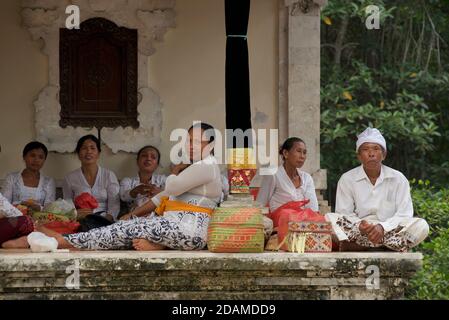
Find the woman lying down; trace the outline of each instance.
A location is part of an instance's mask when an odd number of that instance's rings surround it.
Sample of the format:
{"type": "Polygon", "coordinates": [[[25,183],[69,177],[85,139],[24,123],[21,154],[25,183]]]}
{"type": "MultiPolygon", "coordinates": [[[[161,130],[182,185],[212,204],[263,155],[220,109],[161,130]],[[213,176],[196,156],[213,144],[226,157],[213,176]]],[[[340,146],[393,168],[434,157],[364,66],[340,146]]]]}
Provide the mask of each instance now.
{"type": "MultiPolygon", "coordinates": [[[[212,154],[214,137],[214,128],[206,123],[197,123],[189,129],[189,140],[190,165],[179,165],[174,168],[173,174],[167,177],[165,190],[154,197],[144,205],[136,209],[132,214],[134,218],[120,221],[109,226],[91,230],[87,232],[68,235],[62,235],[42,227],[37,227],[37,230],[57,240],[59,249],[119,250],[124,249],[130,249],[134,246],[138,250],[159,250],[165,247],[180,250],[199,250],[204,249],[206,245],[208,224],[210,216],[220,200],[222,189],[220,170],[216,161],[212,154]],[[139,216],[155,211],[158,215],[152,218],[139,216]]],[[[26,236],[3,243],[3,248],[28,248],[29,244],[26,236]]]]}

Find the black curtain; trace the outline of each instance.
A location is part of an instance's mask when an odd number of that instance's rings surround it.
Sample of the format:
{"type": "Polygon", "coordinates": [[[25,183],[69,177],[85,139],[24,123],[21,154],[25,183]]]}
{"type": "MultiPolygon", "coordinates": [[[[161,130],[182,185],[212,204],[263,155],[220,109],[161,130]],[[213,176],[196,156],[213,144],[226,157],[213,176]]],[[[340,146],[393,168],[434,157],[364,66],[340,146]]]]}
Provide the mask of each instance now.
{"type": "MultiPolygon", "coordinates": [[[[247,33],[250,9],[250,0],[225,0],[225,10],[226,32],[227,39],[226,46],[226,69],[225,67],[226,78],[225,82],[226,88],[226,129],[241,129],[244,131],[251,128],[250,89],[248,48],[247,39],[247,33]]],[[[245,140],[244,145],[237,145],[235,140],[230,142],[228,138],[227,148],[245,148],[252,147],[252,140],[245,140]]]]}

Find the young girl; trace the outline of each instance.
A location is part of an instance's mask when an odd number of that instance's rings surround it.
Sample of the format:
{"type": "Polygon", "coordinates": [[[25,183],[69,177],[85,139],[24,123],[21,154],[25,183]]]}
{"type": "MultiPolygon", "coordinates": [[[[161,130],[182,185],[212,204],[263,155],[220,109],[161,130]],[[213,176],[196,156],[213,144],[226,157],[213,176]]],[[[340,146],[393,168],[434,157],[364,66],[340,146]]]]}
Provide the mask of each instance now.
{"type": "Polygon", "coordinates": [[[29,207],[36,211],[41,211],[45,205],[55,201],[55,183],[52,178],[42,175],[40,171],[45,163],[48,153],[46,146],[40,142],[34,141],[27,144],[24,148],[22,153],[25,166],[24,171],[11,173],[6,178],[2,190],[3,196],[13,205],[21,204],[29,207]]]}
{"type": "Polygon", "coordinates": [[[154,196],[162,191],[165,187],[166,176],[161,174],[154,174],[160,162],[160,153],[158,149],[152,146],[145,146],[138,151],[137,156],[138,175],[134,177],[127,177],[122,180],[120,184],[120,197],[122,201],[127,202],[130,211],[144,204],[154,196]]]}

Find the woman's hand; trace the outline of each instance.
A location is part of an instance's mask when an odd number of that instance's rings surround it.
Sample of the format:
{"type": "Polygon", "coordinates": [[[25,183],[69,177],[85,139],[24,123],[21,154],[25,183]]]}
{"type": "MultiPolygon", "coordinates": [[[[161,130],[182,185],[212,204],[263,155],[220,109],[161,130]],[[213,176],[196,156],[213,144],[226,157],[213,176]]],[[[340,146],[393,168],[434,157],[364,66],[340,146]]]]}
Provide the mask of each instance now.
{"type": "Polygon", "coordinates": [[[34,211],[41,211],[41,207],[39,203],[32,199],[28,199],[30,200],[22,201],[21,204],[22,205],[26,206],[30,208],[34,211]]]}
{"type": "Polygon", "coordinates": [[[151,187],[150,196],[152,197],[158,194],[163,191],[163,189],[158,187],[155,185],[151,185],[151,187]]]}
{"type": "Polygon", "coordinates": [[[129,213],[124,215],[121,219],[124,218],[124,220],[130,219],[129,218],[130,216],[141,217],[146,215],[151,214],[152,211],[155,210],[156,206],[150,199],[149,201],[139,207],[135,208],[132,212],[129,213]]]}
{"type": "Polygon", "coordinates": [[[171,173],[175,175],[177,175],[183,171],[185,169],[191,165],[192,164],[188,164],[180,163],[181,164],[173,165],[171,168],[171,173]]]}
{"type": "Polygon", "coordinates": [[[108,213],[104,216],[104,217],[111,222],[114,222],[114,219],[112,215],[108,213]]]}
{"type": "Polygon", "coordinates": [[[129,220],[133,218],[131,217],[135,216],[131,213],[127,213],[127,214],[122,215],[119,220],[129,220]]]}
{"type": "Polygon", "coordinates": [[[138,194],[144,195],[151,196],[151,191],[152,185],[146,184],[141,184],[137,186],[130,191],[130,195],[132,198],[136,198],[138,194]]]}
{"type": "Polygon", "coordinates": [[[77,219],[82,219],[84,218],[88,215],[93,213],[93,210],[91,209],[77,209],[77,219]]]}

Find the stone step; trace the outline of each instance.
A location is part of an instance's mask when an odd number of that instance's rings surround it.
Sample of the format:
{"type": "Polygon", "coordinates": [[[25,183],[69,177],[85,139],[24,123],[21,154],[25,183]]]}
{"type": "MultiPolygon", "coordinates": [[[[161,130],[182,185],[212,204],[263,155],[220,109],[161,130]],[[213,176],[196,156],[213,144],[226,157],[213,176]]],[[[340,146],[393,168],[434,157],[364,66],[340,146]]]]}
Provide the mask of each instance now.
{"type": "Polygon", "coordinates": [[[235,253],[212,253],[207,251],[187,252],[170,250],[149,252],[125,251],[87,251],[47,253],[32,253],[27,250],[0,250],[0,300],[8,299],[263,299],[402,299],[407,282],[421,266],[422,255],[417,253],[372,252],[356,253],[313,253],[299,254],[280,252],[266,252],[257,254],[235,253]],[[367,272],[369,266],[381,267],[380,289],[372,290],[366,286],[367,272]]]}

